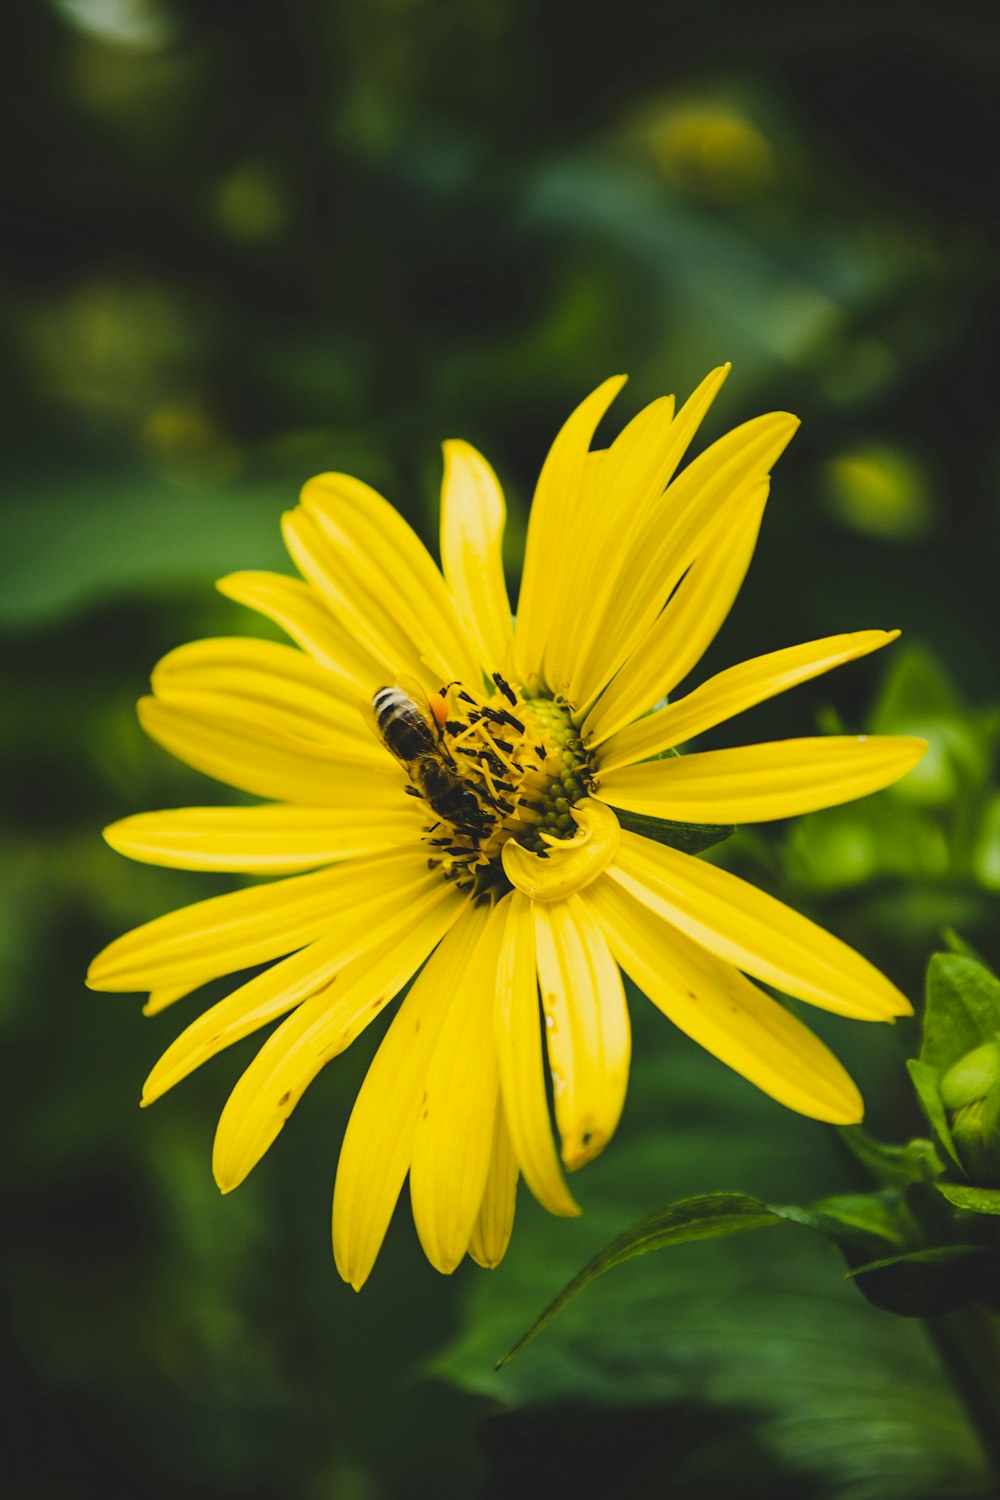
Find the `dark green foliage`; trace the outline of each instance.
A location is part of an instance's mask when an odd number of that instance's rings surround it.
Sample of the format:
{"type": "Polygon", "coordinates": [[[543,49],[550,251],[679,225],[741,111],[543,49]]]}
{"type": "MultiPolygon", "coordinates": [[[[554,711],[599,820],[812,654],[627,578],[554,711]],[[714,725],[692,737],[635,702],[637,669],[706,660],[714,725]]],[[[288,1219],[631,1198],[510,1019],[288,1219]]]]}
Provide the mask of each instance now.
{"type": "Polygon", "coordinates": [[[619,820],[623,828],[692,855],[701,853],[725,841],[736,831],[732,825],[710,825],[678,823],[631,813],[619,813],[619,820]]]}
{"type": "MultiPolygon", "coordinates": [[[[220,1200],[208,1171],[215,1118],[255,1044],[251,1039],[140,1116],[141,1079],[202,998],[143,1020],[139,1000],[86,993],[80,980],[91,953],[119,931],[231,882],[130,865],[100,843],[101,825],[140,809],[232,800],[141,738],[132,711],[157,657],[183,639],[271,629],[211,591],[225,571],[286,565],[276,522],[311,472],[344,469],[383,489],[433,544],[442,438],[461,435],[484,449],[507,487],[513,593],[530,492],[547,444],[576,399],[615,369],[633,372],[620,415],[669,389],[683,397],[713,363],[736,361],[703,441],[771,406],[797,411],[805,425],[777,470],[760,548],[734,613],[693,681],[745,657],[843,629],[900,625],[900,644],[721,727],[706,747],[812,733],[836,711],[845,729],[930,734],[933,754],[900,789],[776,829],[742,829],[711,855],[792,902],[860,948],[912,994],[943,926],[995,962],[1000,823],[995,748],[997,685],[995,403],[988,397],[998,288],[992,199],[968,142],[992,138],[996,48],[940,8],[850,4],[816,12],[627,4],[608,15],[523,0],[293,0],[286,6],[240,6],[217,0],[12,0],[4,180],[0,586],[4,855],[0,906],[5,1330],[4,1482],[17,1500],[130,1496],[203,1500],[365,1500],[510,1495],[540,1476],[571,1493],[920,1500],[982,1493],[979,1452],[921,1330],[859,1297],[826,1237],[788,1228],[646,1256],[596,1284],[499,1376],[492,1365],[584,1262],[658,1203],[742,1187],[763,1202],[816,1201],[846,1234],[858,1164],[691,1047],[635,996],[636,1064],[620,1135],[575,1184],[587,1211],[578,1225],[548,1219],[522,1194],[510,1260],[497,1272],[434,1276],[401,1212],[372,1282],[358,1298],[336,1280],[329,1248],[329,1201],[339,1142],[374,1036],[322,1074],[268,1158],[236,1195],[220,1200]]],[[[864,1089],[873,1135],[902,1140],[922,1127],[900,1064],[908,1032],[817,1019],[864,1089]]],[[[992,1198],[950,1164],[933,1194],[972,1244],[992,1198]]],[[[926,1185],[923,1152],[879,1164],[885,1186],[926,1185]]]]}

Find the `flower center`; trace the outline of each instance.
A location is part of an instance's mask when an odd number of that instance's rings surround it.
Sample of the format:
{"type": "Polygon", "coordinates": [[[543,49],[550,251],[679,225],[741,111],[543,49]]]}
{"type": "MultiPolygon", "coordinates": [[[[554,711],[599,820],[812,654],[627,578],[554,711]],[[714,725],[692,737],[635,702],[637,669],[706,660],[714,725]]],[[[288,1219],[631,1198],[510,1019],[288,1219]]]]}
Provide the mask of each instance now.
{"type": "Polygon", "coordinates": [[[511,887],[501,860],[503,846],[511,840],[544,859],[552,841],[574,839],[578,830],[570,809],[587,795],[593,781],[589,761],[567,707],[552,698],[528,697],[497,673],[494,693],[483,697],[463,683],[455,683],[443,690],[438,735],[440,767],[431,774],[410,772],[414,790],[428,805],[431,816],[422,835],[429,849],[429,866],[481,899],[494,899],[511,887]]]}

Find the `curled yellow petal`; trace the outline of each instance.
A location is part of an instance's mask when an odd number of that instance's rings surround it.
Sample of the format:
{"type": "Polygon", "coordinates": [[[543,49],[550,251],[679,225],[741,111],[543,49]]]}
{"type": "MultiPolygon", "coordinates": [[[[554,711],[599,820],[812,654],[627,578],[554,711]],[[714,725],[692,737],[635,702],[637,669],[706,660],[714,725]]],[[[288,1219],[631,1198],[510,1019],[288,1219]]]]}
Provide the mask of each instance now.
{"type": "Polygon", "coordinates": [[[620,844],[621,830],[617,819],[608,807],[589,799],[570,809],[579,831],[570,839],[545,838],[549,850],[543,855],[526,850],[512,839],[503,846],[502,860],[505,873],[514,887],[537,902],[558,901],[585,887],[606,869],[615,858],[620,844]]]}

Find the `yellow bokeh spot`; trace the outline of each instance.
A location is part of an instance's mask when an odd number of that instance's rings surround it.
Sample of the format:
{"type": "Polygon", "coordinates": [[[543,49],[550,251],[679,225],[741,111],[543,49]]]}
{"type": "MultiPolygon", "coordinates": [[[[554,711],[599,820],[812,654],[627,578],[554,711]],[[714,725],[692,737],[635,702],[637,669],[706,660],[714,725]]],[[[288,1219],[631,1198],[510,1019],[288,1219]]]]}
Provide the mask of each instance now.
{"type": "Polygon", "coordinates": [[[652,156],[666,177],[681,190],[695,195],[718,198],[740,198],[754,192],[771,180],[776,170],[772,146],[757,126],[731,104],[701,102],[670,105],[649,116],[642,132],[652,156]]]}
{"type": "Polygon", "coordinates": [[[828,504],[833,513],[848,526],[864,533],[889,539],[907,540],[923,537],[931,528],[935,519],[927,477],[916,460],[900,449],[882,444],[872,444],[838,455],[826,464],[825,479],[828,504]]]}

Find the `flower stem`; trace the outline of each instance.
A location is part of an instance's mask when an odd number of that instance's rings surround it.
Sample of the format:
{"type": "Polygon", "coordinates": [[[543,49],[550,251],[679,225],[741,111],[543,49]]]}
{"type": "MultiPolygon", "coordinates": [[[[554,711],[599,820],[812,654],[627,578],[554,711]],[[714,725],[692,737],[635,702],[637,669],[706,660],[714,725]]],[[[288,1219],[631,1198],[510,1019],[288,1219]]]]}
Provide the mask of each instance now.
{"type": "Polygon", "coordinates": [[[991,1487],[989,1493],[1000,1493],[1000,1319],[990,1310],[980,1305],[971,1305],[946,1314],[924,1320],[930,1336],[978,1435],[990,1468],[991,1487]]]}

